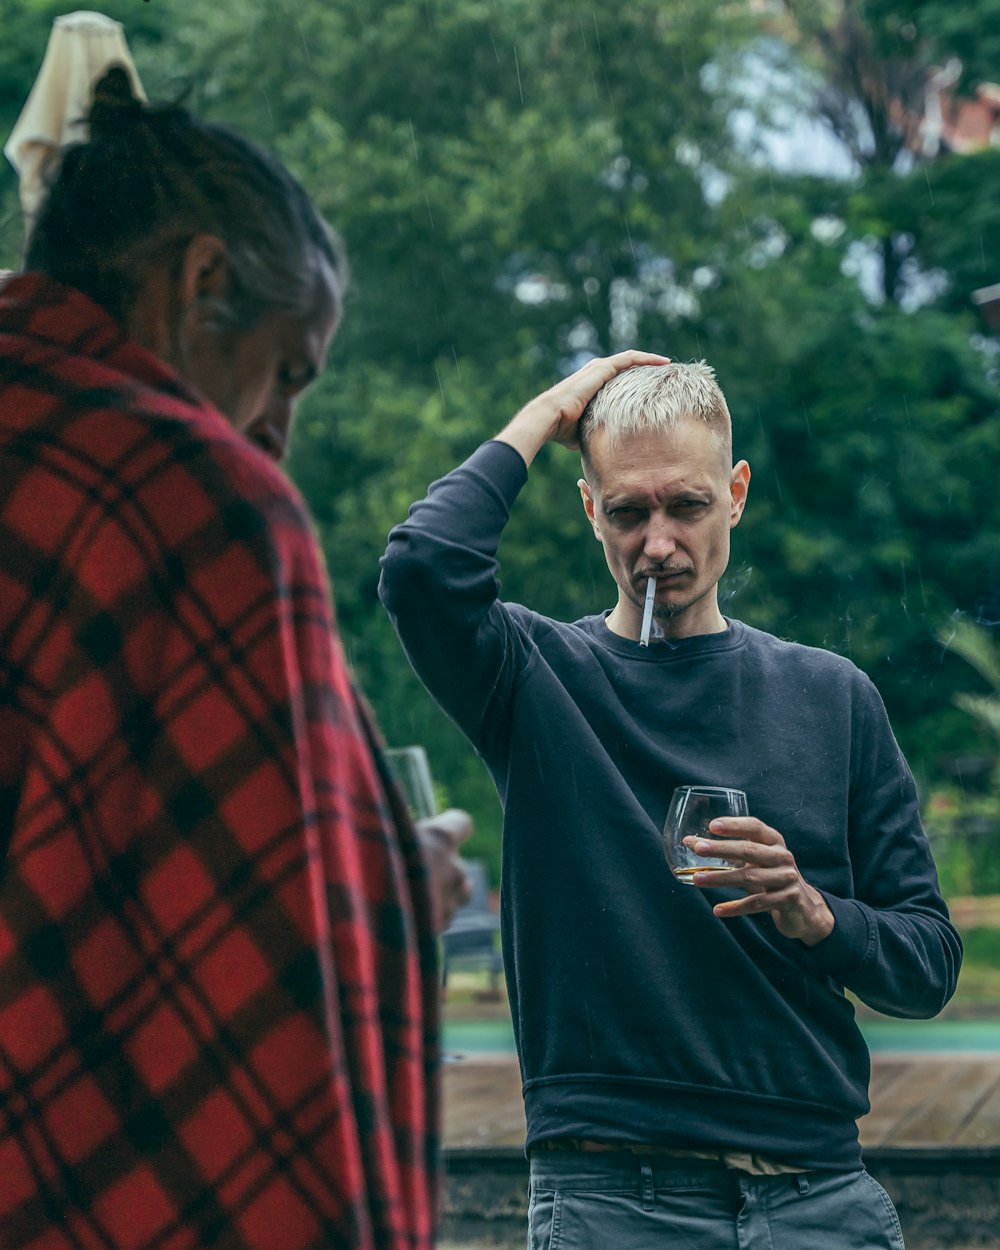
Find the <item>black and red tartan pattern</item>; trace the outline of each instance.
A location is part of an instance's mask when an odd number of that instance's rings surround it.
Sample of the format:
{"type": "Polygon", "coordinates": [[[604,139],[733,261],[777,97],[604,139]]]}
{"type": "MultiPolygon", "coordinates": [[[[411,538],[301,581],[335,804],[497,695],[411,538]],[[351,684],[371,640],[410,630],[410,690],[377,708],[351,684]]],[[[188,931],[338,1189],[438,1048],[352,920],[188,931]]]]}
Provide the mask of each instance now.
{"type": "Polygon", "coordinates": [[[326,581],[303,506],[282,475],[89,300],[36,275],[25,275],[0,293],[0,1244],[5,1250],[422,1249],[432,1244],[437,1200],[437,982],[429,903],[415,836],[387,785],[334,633],[326,581]]]}

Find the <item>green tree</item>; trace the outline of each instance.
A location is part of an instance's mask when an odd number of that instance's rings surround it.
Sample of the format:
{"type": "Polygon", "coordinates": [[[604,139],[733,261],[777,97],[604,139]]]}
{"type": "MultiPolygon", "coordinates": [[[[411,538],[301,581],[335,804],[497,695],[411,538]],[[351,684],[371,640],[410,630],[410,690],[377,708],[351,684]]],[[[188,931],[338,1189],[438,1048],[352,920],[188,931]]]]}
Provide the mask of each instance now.
{"type": "MultiPolygon", "coordinates": [[[[995,538],[999,518],[989,467],[1000,446],[995,345],[984,339],[968,295],[997,267],[998,206],[988,181],[997,153],[917,163],[906,147],[906,117],[922,112],[927,74],[957,50],[944,39],[959,29],[939,5],[887,5],[871,0],[834,0],[811,7],[788,1],[782,22],[767,25],[765,49],[782,72],[761,113],[774,126],[792,98],[854,159],[850,176],[785,174],[766,166],[743,180],[722,209],[727,222],[698,315],[688,322],[719,367],[736,415],[737,434],[756,471],[750,513],[737,537],[738,558],[746,566],[736,610],[770,629],[848,653],[876,679],[902,739],[919,772],[931,780],[943,756],[960,749],[970,730],[950,700],[970,680],[937,641],[938,623],[956,610],[987,620],[1000,620],[1000,553],[995,538]]],[[[976,14],[966,13],[965,35],[978,28],[976,14]]]]}
{"type": "Polygon", "coordinates": [[[977,721],[992,744],[992,765],[981,774],[978,785],[970,786],[960,777],[961,784],[939,787],[928,806],[928,829],[936,844],[936,856],[943,881],[956,895],[995,894],[1000,891],[1000,646],[989,631],[967,619],[958,617],[939,632],[942,644],[966,661],[988,686],[990,693],[960,692],[955,697],[955,704],[977,721]]]}
{"type": "MultiPolygon", "coordinates": [[[[996,153],[918,164],[906,155],[906,127],[931,65],[962,56],[968,84],[992,75],[998,0],[894,4],[884,0],[786,1],[761,18],[743,3],[715,9],[692,0],[608,0],[584,10],[566,0],[388,0],[376,10],[359,0],[242,0],[216,5],[114,3],[149,93],[169,97],[190,83],[198,111],[236,125],[287,159],[346,238],[355,276],[329,370],[303,405],[289,468],[310,503],[331,569],[342,632],[356,670],[392,743],[423,742],[449,799],[476,811],[481,849],[495,842],[497,801],[479,763],[412,677],[375,595],[384,535],[429,483],[499,428],[520,405],[584,356],[630,343],[715,364],[734,413],[737,445],[755,470],[749,512],[736,535],[726,609],[779,634],[847,652],[877,680],[908,755],[931,778],[940,754],[959,750],[973,730],[952,700],[974,677],[936,638],[939,623],[957,609],[974,619],[1000,619],[999,512],[991,477],[998,446],[996,359],[967,300],[971,289],[1000,279],[996,153]],[[776,165],[767,136],[809,113],[854,160],[851,176],[790,174],[776,165]]],[[[504,595],[567,619],[609,606],[612,590],[599,546],[590,538],[575,491],[578,461],[559,450],[541,455],[503,543],[504,595]]],[[[55,7],[51,0],[7,0],[0,64],[0,117],[12,125],[43,53],[55,7]]],[[[0,189],[13,221],[15,180],[8,170],[0,189]]]]}
{"type": "MultiPolygon", "coordinates": [[[[941,641],[970,664],[991,687],[991,693],[985,695],[962,692],[956,695],[956,703],[979,722],[995,740],[1000,753],[1000,646],[989,632],[969,621],[958,618],[940,633],[941,641]]],[[[1000,789],[1000,772],[996,780],[1000,789]]]]}

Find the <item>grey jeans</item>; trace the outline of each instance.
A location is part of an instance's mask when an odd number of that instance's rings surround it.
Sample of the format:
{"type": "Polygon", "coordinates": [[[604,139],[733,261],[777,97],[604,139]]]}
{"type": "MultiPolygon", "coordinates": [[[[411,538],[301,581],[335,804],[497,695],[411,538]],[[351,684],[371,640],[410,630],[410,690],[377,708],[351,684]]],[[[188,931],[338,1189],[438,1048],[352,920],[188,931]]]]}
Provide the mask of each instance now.
{"type": "Polygon", "coordinates": [[[752,1176],[717,1165],[619,1153],[582,1154],[577,1152],[538,1151],[531,1157],[528,1250],[833,1250],[904,1250],[898,1216],[886,1192],[867,1172],[815,1172],[768,1177],[752,1176]]]}

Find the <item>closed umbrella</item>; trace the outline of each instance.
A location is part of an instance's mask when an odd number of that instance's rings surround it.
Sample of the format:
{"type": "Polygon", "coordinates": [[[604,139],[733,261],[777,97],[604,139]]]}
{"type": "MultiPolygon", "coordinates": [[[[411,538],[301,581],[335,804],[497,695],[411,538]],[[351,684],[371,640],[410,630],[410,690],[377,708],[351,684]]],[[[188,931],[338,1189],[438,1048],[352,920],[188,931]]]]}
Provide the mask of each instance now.
{"type": "Polygon", "coordinates": [[[125,39],[122,24],[94,11],[77,11],[55,19],[39,74],[3,151],[19,175],[19,192],[27,230],[46,193],[45,171],[48,160],[66,144],[87,140],[86,118],[92,101],[93,86],[111,64],[120,64],[129,75],[135,96],[146,99],[125,39]]]}

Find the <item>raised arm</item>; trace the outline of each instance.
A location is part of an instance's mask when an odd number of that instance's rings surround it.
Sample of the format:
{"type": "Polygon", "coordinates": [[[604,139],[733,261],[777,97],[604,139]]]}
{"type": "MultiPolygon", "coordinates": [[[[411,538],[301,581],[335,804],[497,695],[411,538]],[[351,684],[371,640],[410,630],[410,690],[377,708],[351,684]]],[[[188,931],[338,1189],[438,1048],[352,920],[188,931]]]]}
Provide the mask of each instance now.
{"type": "Polygon", "coordinates": [[[594,360],[526,405],[495,439],[483,445],[468,460],[431,486],[426,498],[412,506],[407,520],[392,530],[383,560],[379,592],[415,671],[438,702],[478,748],[484,747],[488,721],[495,727],[503,724],[502,711],[528,650],[520,622],[500,603],[497,550],[515,500],[526,482],[528,467],[546,441],[575,446],[577,425],[587,403],[606,381],[629,367],[666,362],[664,357],[632,351],[594,360]]]}

